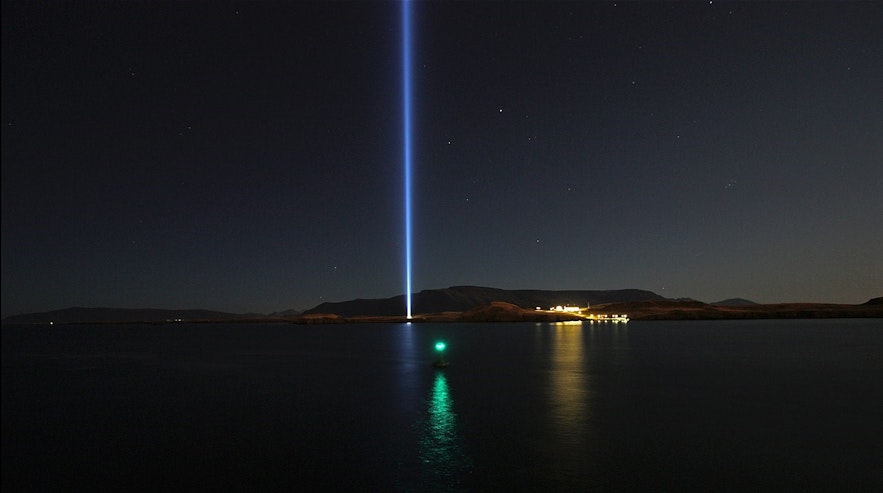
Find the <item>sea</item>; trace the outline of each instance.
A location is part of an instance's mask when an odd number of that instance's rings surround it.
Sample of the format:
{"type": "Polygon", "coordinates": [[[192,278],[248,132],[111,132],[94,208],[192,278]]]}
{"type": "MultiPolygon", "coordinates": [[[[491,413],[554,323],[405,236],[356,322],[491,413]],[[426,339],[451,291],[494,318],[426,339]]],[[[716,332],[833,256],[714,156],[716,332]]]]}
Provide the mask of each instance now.
{"type": "Polygon", "coordinates": [[[487,323],[294,325],[282,323],[2,326],[2,485],[4,492],[365,491],[389,492],[502,491],[708,491],[844,492],[883,491],[883,319],[578,322],[574,323],[487,323]],[[433,366],[441,357],[449,364],[443,368],[433,366]]]}

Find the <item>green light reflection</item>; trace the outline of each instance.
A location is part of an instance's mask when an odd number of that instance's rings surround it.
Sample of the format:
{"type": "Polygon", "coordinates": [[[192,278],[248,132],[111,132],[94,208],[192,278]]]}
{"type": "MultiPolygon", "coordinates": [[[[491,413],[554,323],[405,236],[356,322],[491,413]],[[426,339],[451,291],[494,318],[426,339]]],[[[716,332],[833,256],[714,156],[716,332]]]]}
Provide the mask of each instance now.
{"type": "Polygon", "coordinates": [[[471,469],[472,463],[462,448],[462,440],[457,431],[457,416],[453,409],[453,403],[450,393],[447,380],[443,371],[437,371],[428,400],[427,419],[421,423],[421,431],[419,457],[428,474],[425,478],[430,481],[434,490],[450,488],[454,490],[467,472],[471,469]]]}

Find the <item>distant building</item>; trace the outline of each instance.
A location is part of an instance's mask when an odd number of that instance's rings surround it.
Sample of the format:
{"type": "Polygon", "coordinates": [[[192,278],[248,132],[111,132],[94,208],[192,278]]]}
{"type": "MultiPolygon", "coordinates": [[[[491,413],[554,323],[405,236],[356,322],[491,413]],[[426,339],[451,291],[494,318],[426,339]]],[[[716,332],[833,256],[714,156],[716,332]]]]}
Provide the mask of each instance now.
{"type": "MultiPolygon", "coordinates": [[[[558,312],[580,315],[581,318],[593,322],[628,322],[629,318],[628,314],[600,314],[588,313],[588,307],[584,309],[579,307],[573,306],[557,305],[548,309],[547,311],[558,312]]],[[[537,305],[536,310],[539,311],[546,311],[541,307],[537,305]]]]}
{"type": "Polygon", "coordinates": [[[559,306],[552,307],[548,310],[553,311],[571,313],[579,313],[583,310],[579,307],[573,306],[567,306],[557,305],[559,306]]]}

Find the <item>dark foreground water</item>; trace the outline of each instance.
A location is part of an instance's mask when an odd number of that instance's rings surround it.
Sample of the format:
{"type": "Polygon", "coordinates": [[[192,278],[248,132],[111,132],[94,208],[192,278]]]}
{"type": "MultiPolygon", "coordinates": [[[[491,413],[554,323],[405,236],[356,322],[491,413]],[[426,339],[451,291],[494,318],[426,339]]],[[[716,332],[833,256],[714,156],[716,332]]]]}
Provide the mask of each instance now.
{"type": "Polygon", "coordinates": [[[879,491],[883,482],[883,320],[843,320],[671,322],[631,322],[627,324],[468,324],[299,326],[273,324],[2,327],[2,485],[5,491],[587,491],[879,491]],[[449,368],[433,369],[435,341],[446,340],[449,368]]]}

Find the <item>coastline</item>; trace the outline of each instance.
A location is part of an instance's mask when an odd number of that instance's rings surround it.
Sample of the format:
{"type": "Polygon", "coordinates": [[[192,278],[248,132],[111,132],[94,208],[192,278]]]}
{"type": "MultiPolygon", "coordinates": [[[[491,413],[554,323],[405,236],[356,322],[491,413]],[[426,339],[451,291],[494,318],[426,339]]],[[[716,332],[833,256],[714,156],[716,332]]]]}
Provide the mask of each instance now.
{"type": "MultiPolygon", "coordinates": [[[[630,321],[655,320],[746,320],[771,319],[883,318],[883,303],[869,303],[856,305],[821,303],[795,303],[761,304],[738,306],[718,306],[690,300],[667,300],[602,304],[595,306],[579,315],[570,313],[543,311],[522,308],[506,302],[493,302],[462,312],[448,312],[416,314],[410,320],[402,315],[363,315],[346,317],[331,313],[302,314],[283,317],[268,317],[258,316],[156,320],[91,320],[55,322],[56,325],[113,324],[134,324],[157,325],[188,323],[247,323],[318,324],[411,323],[469,323],[522,322],[549,323],[588,320],[587,315],[602,315],[627,314],[630,321]]],[[[3,325],[48,325],[50,321],[35,321],[28,323],[7,322],[3,325]]]]}
{"type": "MultiPolygon", "coordinates": [[[[790,303],[743,306],[718,306],[692,301],[669,301],[665,302],[648,302],[616,303],[594,307],[588,313],[597,315],[627,314],[630,321],[655,320],[727,320],[786,319],[876,318],[883,318],[883,305],[851,305],[816,303],[790,303]]],[[[499,302],[495,302],[470,311],[421,314],[413,316],[410,323],[515,322],[556,322],[589,320],[584,316],[524,309],[499,302]]],[[[402,316],[366,316],[344,317],[332,314],[316,314],[288,319],[288,323],[404,323],[410,321],[402,316]]]]}

